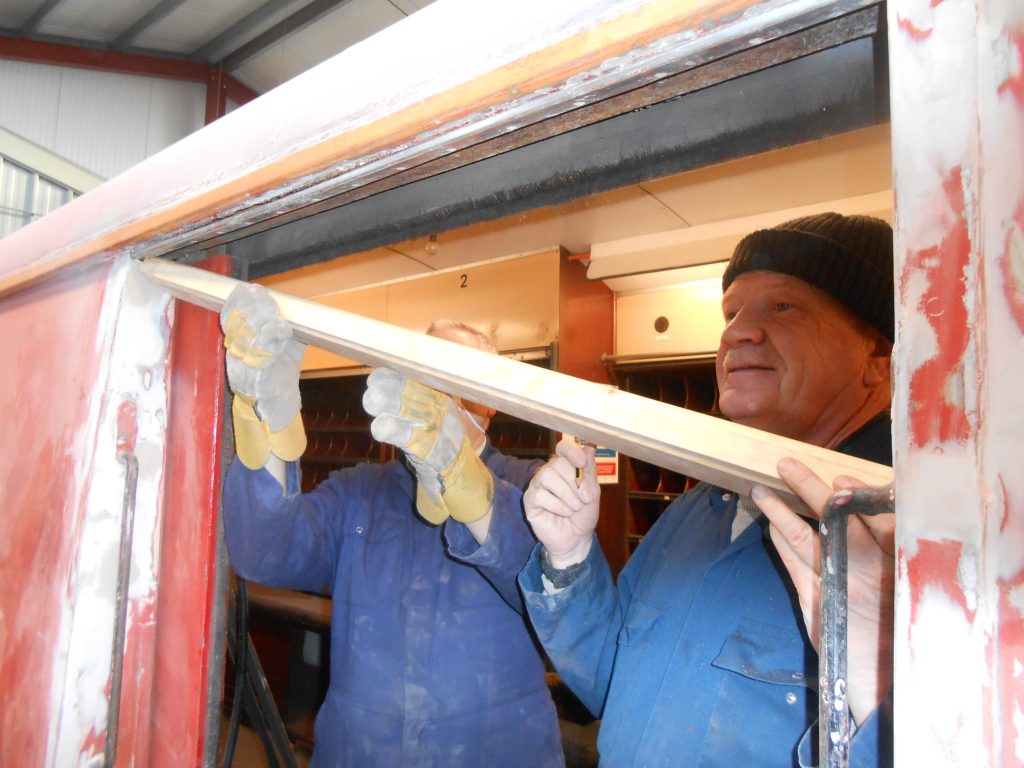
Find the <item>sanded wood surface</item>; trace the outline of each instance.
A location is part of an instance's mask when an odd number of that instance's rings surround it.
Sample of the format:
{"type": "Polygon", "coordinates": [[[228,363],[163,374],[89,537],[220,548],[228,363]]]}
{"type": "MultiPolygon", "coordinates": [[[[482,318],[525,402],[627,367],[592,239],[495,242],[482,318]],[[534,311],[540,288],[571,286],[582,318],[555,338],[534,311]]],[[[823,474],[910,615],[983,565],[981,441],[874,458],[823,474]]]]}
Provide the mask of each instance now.
{"type": "MultiPolygon", "coordinates": [[[[790,495],[774,469],[783,456],[796,457],[828,481],[840,474],[851,475],[875,486],[892,482],[891,468],[779,436],[598,384],[497,356],[277,292],[271,291],[298,339],[369,365],[389,367],[451,394],[485,404],[512,415],[618,450],[622,453],[745,494],[753,483],[761,483],[790,495]]],[[[139,264],[141,271],[179,298],[217,312],[239,281],[160,259],[151,259],[139,264]]]]}

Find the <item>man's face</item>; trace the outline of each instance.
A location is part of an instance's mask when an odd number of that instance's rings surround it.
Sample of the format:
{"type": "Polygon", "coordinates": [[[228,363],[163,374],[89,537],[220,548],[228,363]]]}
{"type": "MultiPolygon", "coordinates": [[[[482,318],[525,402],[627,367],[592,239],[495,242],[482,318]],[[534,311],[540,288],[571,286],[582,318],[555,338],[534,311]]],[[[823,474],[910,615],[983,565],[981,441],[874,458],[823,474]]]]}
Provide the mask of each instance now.
{"type": "Polygon", "coordinates": [[[878,336],[861,324],[847,308],[823,291],[795,277],[769,271],[754,271],[737,276],[723,296],[723,310],[726,322],[716,360],[720,409],[727,418],[738,423],[824,446],[863,408],[877,385],[880,374],[888,375],[888,357],[879,353],[878,336]]]}

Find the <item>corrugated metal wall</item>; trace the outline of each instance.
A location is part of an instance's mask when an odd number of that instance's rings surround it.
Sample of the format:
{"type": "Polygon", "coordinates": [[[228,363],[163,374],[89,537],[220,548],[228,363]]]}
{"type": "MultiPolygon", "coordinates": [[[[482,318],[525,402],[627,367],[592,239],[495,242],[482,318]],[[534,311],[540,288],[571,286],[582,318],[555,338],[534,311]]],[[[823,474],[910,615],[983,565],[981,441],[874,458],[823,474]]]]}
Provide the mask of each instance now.
{"type": "Polygon", "coordinates": [[[154,78],[0,60],[0,125],[72,162],[107,179],[204,126],[205,88],[201,84],[154,78]]]}

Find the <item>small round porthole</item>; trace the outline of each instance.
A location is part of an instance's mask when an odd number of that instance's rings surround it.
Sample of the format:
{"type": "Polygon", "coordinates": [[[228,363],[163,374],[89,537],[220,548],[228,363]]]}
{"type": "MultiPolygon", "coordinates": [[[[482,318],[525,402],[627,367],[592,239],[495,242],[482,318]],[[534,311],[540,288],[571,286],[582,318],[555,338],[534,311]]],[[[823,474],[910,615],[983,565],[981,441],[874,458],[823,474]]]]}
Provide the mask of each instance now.
{"type": "Polygon", "coordinates": [[[654,328],[656,332],[660,334],[664,333],[668,330],[669,326],[669,321],[667,317],[663,316],[659,316],[654,322],[654,328]]]}

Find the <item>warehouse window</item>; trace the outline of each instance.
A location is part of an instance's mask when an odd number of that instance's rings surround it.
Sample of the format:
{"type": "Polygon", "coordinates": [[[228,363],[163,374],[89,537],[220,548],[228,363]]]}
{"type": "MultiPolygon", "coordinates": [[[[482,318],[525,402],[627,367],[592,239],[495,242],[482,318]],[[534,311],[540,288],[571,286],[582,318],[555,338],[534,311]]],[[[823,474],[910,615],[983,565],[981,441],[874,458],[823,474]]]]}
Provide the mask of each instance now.
{"type": "Polygon", "coordinates": [[[102,183],[102,177],[57,154],[51,149],[35,143],[0,126],[0,239],[43,216],[102,183]]]}
{"type": "Polygon", "coordinates": [[[61,185],[30,169],[14,162],[4,155],[0,155],[0,237],[3,237],[70,201],[77,193],[69,187],[61,185]]]}

